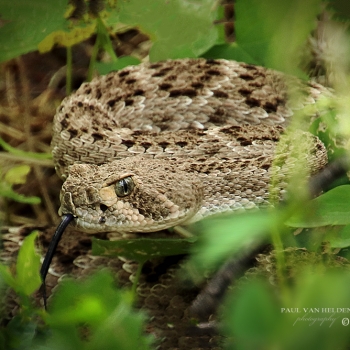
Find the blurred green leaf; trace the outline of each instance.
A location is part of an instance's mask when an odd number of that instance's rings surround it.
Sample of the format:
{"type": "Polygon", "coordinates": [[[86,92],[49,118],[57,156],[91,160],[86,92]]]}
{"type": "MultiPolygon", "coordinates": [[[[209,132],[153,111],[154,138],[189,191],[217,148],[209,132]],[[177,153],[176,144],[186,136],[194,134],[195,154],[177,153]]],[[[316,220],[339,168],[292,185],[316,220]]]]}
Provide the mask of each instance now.
{"type": "Polygon", "coordinates": [[[206,51],[215,44],[218,37],[218,33],[213,23],[217,15],[215,5],[212,0],[191,1],[185,0],[174,0],[170,1],[158,0],[134,0],[132,1],[120,1],[118,4],[120,13],[119,14],[120,22],[133,26],[138,26],[143,31],[149,35],[154,43],[150,51],[150,60],[155,61],[174,58],[197,57],[206,51]]]}
{"type": "MultiPolygon", "coordinates": [[[[242,286],[230,297],[225,306],[225,314],[226,334],[234,339],[235,349],[283,349],[287,350],[302,349],[318,349],[322,350],[337,349],[345,349],[350,339],[350,334],[347,327],[342,324],[343,319],[349,318],[348,305],[350,301],[348,286],[350,282],[350,275],[349,271],[331,272],[320,274],[304,270],[303,274],[296,276],[296,283],[286,298],[278,299],[271,285],[257,281],[250,281],[242,286]]],[[[232,344],[228,344],[227,349],[232,348],[232,344]]]]}
{"type": "MultiPolygon", "coordinates": [[[[88,279],[76,281],[70,280],[64,280],[53,297],[50,306],[50,312],[46,318],[47,323],[54,329],[53,335],[47,343],[48,348],[52,349],[56,349],[56,343],[63,344],[65,338],[68,345],[71,339],[75,344],[79,344],[79,349],[119,349],[123,350],[136,349],[150,349],[152,338],[143,334],[143,323],[145,319],[143,314],[134,312],[131,307],[129,294],[120,290],[116,289],[114,280],[110,273],[102,270],[89,277],[88,279]],[[84,340],[80,341],[78,336],[82,323],[89,340],[84,340]]],[[[67,349],[73,349],[70,345],[67,349]]]]}
{"type": "Polygon", "coordinates": [[[350,225],[346,225],[341,229],[340,230],[337,236],[332,239],[328,239],[332,248],[343,248],[350,247],[350,225]]]}
{"type": "Polygon", "coordinates": [[[204,269],[210,269],[217,266],[221,262],[230,257],[243,250],[255,247],[260,243],[268,239],[272,231],[277,229],[280,224],[280,212],[271,210],[260,210],[260,211],[229,215],[214,219],[203,220],[194,226],[195,229],[200,235],[198,243],[193,247],[191,261],[201,272],[204,269]]]}
{"type": "Polygon", "coordinates": [[[58,0],[54,2],[54,7],[52,1],[42,0],[29,1],[23,0],[12,1],[10,0],[2,0],[0,8],[1,19],[5,22],[0,28],[0,39],[1,45],[0,58],[0,62],[5,61],[25,53],[36,50],[38,45],[46,36],[55,31],[61,29],[65,26],[67,21],[63,16],[67,8],[68,0],[58,0]]]}
{"type": "Polygon", "coordinates": [[[17,284],[16,280],[13,275],[11,271],[9,266],[4,265],[0,264],[0,275],[2,278],[5,284],[6,284],[16,291],[17,288],[17,284]]]}
{"type": "Polygon", "coordinates": [[[17,349],[26,350],[39,349],[33,345],[34,338],[37,334],[38,330],[38,325],[34,318],[27,317],[24,319],[23,315],[18,314],[12,318],[6,328],[6,342],[4,345],[3,349],[17,349]]]}
{"type": "Polygon", "coordinates": [[[10,185],[3,183],[0,182],[0,196],[11,199],[18,202],[23,203],[33,204],[37,204],[41,203],[41,199],[39,197],[31,196],[28,197],[23,195],[19,194],[12,189],[10,185]]]}
{"type": "Polygon", "coordinates": [[[309,1],[299,0],[289,0],[285,1],[275,0],[237,0],[235,7],[236,18],[235,25],[237,44],[247,55],[251,56],[262,65],[295,75],[304,76],[298,68],[299,63],[298,59],[300,51],[305,43],[310,33],[315,27],[316,23],[315,18],[321,11],[321,0],[313,0],[309,1]]]}
{"type": "Polygon", "coordinates": [[[256,281],[250,283],[242,288],[242,290],[238,292],[236,297],[231,299],[227,304],[224,313],[226,332],[235,338],[236,349],[269,349],[268,344],[274,343],[272,341],[276,334],[280,334],[280,320],[282,316],[278,307],[278,302],[271,292],[271,288],[260,282],[256,281]]]}
{"type": "Polygon", "coordinates": [[[92,237],[92,254],[114,257],[122,256],[129,259],[142,263],[152,258],[176,255],[187,254],[195,241],[195,238],[183,239],[160,239],[140,238],[128,240],[119,240],[115,241],[101,240],[92,237]]]}
{"type": "Polygon", "coordinates": [[[72,47],[72,46],[81,42],[87,39],[95,33],[96,27],[96,23],[94,22],[87,25],[76,26],[70,30],[57,30],[51,33],[44,38],[38,45],[38,49],[40,53],[44,53],[50,51],[56,44],[67,47],[72,47]]]}
{"type": "Polygon", "coordinates": [[[303,207],[303,212],[300,212],[287,220],[286,224],[292,227],[315,227],[331,225],[346,225],[350,224],[350,185],[342,185],[344,186],[339,186],[320,196],[312,200],[303,207]]]}
{"type": "Polygon", "coordinates": [[[40,257],[36,252],[34,243],[36,238],[39,232],[35,231],[25,238],[19,252],[17,260],[16,271],[16,280],[18,288],[23,293],[28,296],[30,295],[40,287],[41,283],[41,278],[39,273],[40,269],[40,257]]]}
{"type": "Polygon", "coordinates": [[[27,176],[31,169],[28,165],[19,165],[14,167],[7,171],[5,175],[4,179],[7,183],[11,185],[20,184],[24,184],[26,181],[27,176]]]}
{"type": "MultiPolygon", "coordinates": [[[[49,153],[44,153],[28,152],[20,150],[11,146],[2,139],[0,137],[0,145],[2,148],[10,153],[27,158],[42,159],[51,159],[52,157],[53,156],[49,153]]],[[[1,28],[0,30],[1,32],[1,28]]]]}

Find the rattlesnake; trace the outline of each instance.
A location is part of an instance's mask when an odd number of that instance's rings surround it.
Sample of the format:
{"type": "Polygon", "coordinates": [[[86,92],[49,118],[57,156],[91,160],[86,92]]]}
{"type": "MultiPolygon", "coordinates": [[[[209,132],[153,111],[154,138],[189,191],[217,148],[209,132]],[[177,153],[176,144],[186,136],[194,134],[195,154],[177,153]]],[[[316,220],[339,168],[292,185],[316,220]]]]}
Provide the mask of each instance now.
{"type": "MultiPolygon", "coordinates": [[[[75,225],[85,231],[152,232],[180,224],[187,224],[219,212],[245,209],[268,204],[269,171],[275,152],[275,146],[293,113],[292,107],[287,101],[288,84],[302,89],[308,93],[298,102],[298,106],[313,103],[325,89],[317,84],[302,85],[298,80],[264,68],[225,60],[183,59],[129,67],[82,85],[77,92],[63,101],[54,119],[53,154],[57,172],[66,180],[62,188],[60,214],[73,213],[75,225]]],[[[309,165],[315,172],[327,163],[326,151],[319,139],[310,137],[313,151],[307,155],[309,165]]],[[[282,181],[292,162],[278,170],[282,181]]]]}
{"type": "Polygon", "coordinates": [[[270,205],[268,192],[271,172],[274,167],[278,180],[278,193],[282,196],[289,172],[300,158],[304,158],[311,173],[318,171],[327,163],[326,149],[319,139],[306,132],[295,132],[291,134],[277,155],[280,160],[277,165],[272,165],[276,155],[276,146],[291,119],[294,110],[313,103],[329,90],[315,83],[302,83],[297,79],[262,67],[225,60],[181,59],[155,63],[145,63],[103,76],[83,85],[72,95],[66,98],[58,109],[54,119],[53,154],[57,172],[65,181],[61,193],[60,215],[69,215],[78,230],[93,233],[114,231],[118,233],[135,232],[151,233],[176,225],[188,224],[220,212],[239,211],[270,205]],[[307,153],[297,156],[293,141],[307,140],[307,153]],[[288,92],[294,89],[304,92],[293,104],[288,101],[288,92]]]}

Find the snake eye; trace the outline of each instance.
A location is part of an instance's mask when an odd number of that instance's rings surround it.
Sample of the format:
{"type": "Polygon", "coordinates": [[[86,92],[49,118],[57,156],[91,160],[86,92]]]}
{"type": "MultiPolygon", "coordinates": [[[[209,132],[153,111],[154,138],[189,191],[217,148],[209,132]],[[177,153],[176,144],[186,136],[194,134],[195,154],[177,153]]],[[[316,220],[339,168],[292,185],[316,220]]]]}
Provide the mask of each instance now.
{"type": "Polygon", "coordinates": [[[118,197],[124,197],[132,193],[133,190],[135,185],[131,176],[128,176],[128,177],[121,179],[115,183],[115,191],[118,197]]]}

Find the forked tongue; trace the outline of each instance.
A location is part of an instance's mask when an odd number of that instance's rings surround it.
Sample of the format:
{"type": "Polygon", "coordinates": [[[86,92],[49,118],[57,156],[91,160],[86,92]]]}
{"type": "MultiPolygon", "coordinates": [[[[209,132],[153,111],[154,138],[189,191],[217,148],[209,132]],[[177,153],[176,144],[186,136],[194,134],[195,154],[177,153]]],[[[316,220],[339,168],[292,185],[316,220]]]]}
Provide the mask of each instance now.
{"type": "Polygon", "coordinates": [[[42,284],[41,288],[44,302],[45,310],[46,308],[46,290],[45,279],[54,254],[56,250],[58,244],[65,230],[68,225],[74,218],[75,217],[71,214],[66,214],[62,216],[62,219],[55,232],[53,236],[49,246],[43,262],[40,271],[41,278],[42,280],[42,284]]]}

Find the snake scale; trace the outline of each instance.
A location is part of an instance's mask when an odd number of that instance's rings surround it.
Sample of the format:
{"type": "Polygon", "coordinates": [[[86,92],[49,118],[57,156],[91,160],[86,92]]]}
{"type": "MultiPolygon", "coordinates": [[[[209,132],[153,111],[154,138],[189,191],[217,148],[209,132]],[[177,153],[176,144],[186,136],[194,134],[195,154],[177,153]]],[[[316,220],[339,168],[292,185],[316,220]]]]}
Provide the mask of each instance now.
{"type": "MultiPolygon", "coordinates": [[[[60,215],[71,215],[75,230],[95,234],[107,232],[147,234],[177,225],[185,225],[219,213],[245,210],[269,205],[269,183],[278,144],[295,110],[313,103],[328,90],[316,83],[302,83],[297,79],[262,67],[226,60],[181,59],[154,63],[144,63],[102,76],[82,85],[77,91],[63,101],[54,118],[53,155],[57,173],[64,179],[61,195],[60,215]],[[289,91],[293,88],[303,92],[297,103],[289,103],[289,91]]],[[[172,296],[167,298],[165,285],[172,275],[168,272],[157,282],[161,292],[148,286],[140,288],[143,304],[153,317],[153,332],[161,328],[159,338],[165,337],[160,348],[166,349],[211,348],[208,335],[197,344],[180,332],[186,322],[185,299],[176,289],[172,289],[172,296]],[[169,330],[165,325],[170,323],[179,325],[169,330]]],[[[326,150],[319,138],[302,131],[294,140],[307,139],[311,148],[304,156],[311,173],[318,172],[327,162],[326,150]]],[[[293,134],[292,139],[277,156],[281,159],[277,170],[281,197],[290,171],[298,160],[298,156],[293,155],[293,134]]]]}

